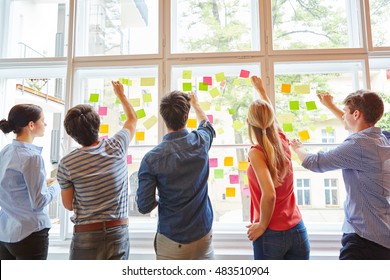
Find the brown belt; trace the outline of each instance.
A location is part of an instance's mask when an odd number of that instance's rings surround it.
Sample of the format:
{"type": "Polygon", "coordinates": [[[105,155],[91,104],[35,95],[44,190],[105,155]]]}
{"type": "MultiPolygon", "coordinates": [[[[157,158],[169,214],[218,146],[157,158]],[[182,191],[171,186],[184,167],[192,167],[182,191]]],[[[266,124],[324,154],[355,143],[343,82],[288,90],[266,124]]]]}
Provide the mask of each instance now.
{"type": "Polygon", "coordinates": [[[112,220],[101,222],[87,224],[77,225],[74,226],[74,232],[76,233],[90,231],[96,231],[100,230],[114,227],[122,225],[127,225],[128,223],[128,218],[124,218],[122,219],[112,220]]]}

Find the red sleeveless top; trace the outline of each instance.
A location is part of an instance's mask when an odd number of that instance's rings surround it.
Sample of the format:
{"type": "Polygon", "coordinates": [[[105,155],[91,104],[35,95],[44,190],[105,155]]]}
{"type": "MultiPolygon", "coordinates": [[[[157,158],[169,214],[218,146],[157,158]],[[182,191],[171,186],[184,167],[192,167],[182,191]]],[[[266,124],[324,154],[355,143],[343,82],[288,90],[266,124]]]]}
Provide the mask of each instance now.
{"type": "MultiPolygon", "coordinates": [[[[283,230],[287,230],[297,225],[300,221],[302,216],[297,206],[294,191],[294,182],[291,158],[291,153],[289,147],[289,141],[286,137],[283,132],[279,131],[279,135],[284,149],[289,159],[289,168],[282,184],[276,188],[276,198],[275,207],[268,228],[279,231],[283,230]]],[[[250,212],[250,216],[251,222],[259,222],[260,214],[260,202],[262,194],[260,186],[252,166],[250,163],[247,172],[251,197],[250,212]]],[[[250,147],[258,150],[263,151],[262,147],[257,145],[250,147]]]]}

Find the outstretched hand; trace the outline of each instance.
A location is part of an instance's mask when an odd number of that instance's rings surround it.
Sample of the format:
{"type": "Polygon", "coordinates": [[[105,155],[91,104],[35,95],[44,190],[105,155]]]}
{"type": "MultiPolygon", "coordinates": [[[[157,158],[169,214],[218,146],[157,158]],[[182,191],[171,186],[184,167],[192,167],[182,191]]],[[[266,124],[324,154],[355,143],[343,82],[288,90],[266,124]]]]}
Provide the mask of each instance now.
{"type": "Polygon", "coordinates": [[[252,76],[251,78],[251,82],[254,87],[259,91],[265,91],[263,85],[261,78],[257,76],[252,76]]]}
{"type": "Polygon", "coordinates": [[[122,95],[124,95],[124,88],[122,84],[118,81],[112,81],[112,85],[113,85],[114,92],[118,97],[122,95]]]}
{"type": "Polygon", "coordinates": [[[322,92],[324,93],[317,93],[317,95],[320,101],[324,106],[328,108],[333,105],[333,95],[332,95],[327,92],[322,92]]]}

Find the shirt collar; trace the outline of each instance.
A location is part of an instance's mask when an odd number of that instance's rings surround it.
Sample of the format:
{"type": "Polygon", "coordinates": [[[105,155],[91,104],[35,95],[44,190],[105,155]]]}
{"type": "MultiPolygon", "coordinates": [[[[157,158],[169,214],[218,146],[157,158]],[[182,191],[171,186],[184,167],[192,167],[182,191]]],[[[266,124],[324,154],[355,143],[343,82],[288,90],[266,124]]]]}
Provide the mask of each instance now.
{"type": "Polygon", "coordinates": [[[186,129],[182,129],[182,130],[171,132],[163,136],[163,140],[168,141],[166,140],[171,140],[184,137],[189,134],[188,130],[186,129]]]}
{"type": "Polygon", "coordinates": [[[41,154],[43,147],[36,146],[36,145],[25,142],[18,141],[14,139],[13,138],[13,143],[12,143],[14,146],[21,147],[35,151],[41,154]]]}

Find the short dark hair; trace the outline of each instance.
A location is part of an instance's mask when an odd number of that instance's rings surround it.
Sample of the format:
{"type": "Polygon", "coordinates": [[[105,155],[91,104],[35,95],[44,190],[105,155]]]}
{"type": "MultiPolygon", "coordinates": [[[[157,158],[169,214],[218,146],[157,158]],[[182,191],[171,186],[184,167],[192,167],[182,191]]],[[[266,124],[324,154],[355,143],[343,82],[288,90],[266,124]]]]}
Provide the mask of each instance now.
{"type": "Polygon", "coordinates": [[[20,133],[23,127],[27,126],[30,121],[36,122],[41,118],[42,109],[40,106],[32,104],[19,104],[12,107],[8,115],[8,120],[2,119],[0,122],[0,129],[6,134],[12,131],[16,134],[20,133]]]}
{"type": "Polygon", "coordinates": [[[184,93],[180,91],[173,91],[162,97],[160,104],[160,113],[167,127],[175,131],[185,127],[186,123],[188,119],[188,114],[190,110],[191,106],[190,101],[191,100],[189,95],[184,93]]]}
{"type": "Polygon", "coordinates": [[[98,114],[91,105],[82,104],[81,105],[77,105],[72,108],[68,110],[64,120],[64,127],[68,135],[69,135],[82,146],[89,146],[98,140],[99,131],[100,127],[100,118],[98,114]]]}
{"type": "Polygon", "coordinates": [[[363,117],[365,121],[369,124],[376,124],[380,120],[383,115],[384,111],[384,104],[382,98],[376,93],[371,91],[363,90],[359,90],[350,94],[344,99],[343,103],[348,107],[351,114],[356,110],[357,110],[363,113],[363,117]]]}

